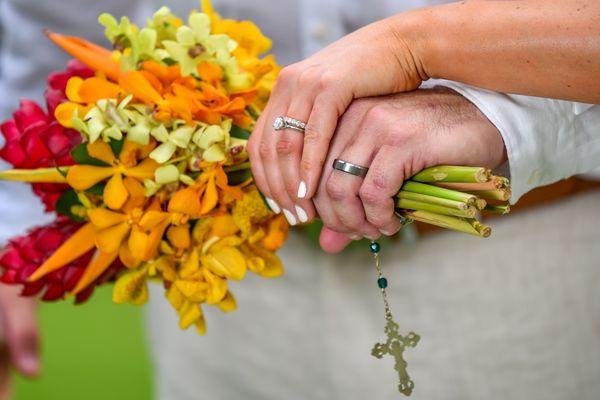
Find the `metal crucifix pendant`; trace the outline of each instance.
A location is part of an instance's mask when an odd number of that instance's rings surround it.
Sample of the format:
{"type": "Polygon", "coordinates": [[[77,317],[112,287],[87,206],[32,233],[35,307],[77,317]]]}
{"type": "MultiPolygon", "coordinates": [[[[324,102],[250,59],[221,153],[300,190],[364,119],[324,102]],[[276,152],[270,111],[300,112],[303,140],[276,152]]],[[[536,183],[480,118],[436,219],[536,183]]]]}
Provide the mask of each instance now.
{"type": "Polygon", "coordinates": [[[412,332],[405,336],[400,335],[398,324],[394,322],[387,297],[387,293],[386,289],[388,284],[387,280],[384,276],[380,265],[380,255],[379,257],[380,245],[373,240],[370,245],[370,250],[373,255],[378,276],[377,284],[381,291],[385,308],[385,318],[387,322],[385,328],[387,339],[385,343],[376,343],[372,350],[371,354],[380,360],[386,354],[394,357],[395,361],[395,370],[398,372],[399,380],[398,390],[405,395],[410,396],[414,387],[414,383],[410,378],[407,371],[407,363],[403,356],[404,350],[408,347],[415,347],[420,339],[419,335],[412,332]]]}
{"type": "Polygon", "coordinates": [[[399,326],[390,317],[386,323],[385,332],[388,340],[384,343],[376,343],[372,350],[371,354],[380,360],[386,354],[394,357],[395,361],[395,369],[398,373],[399,379],[399,383],[398,390],[406,396],[410,396],[414,387],[414,383],[410,378],[407,371],[407,363],[404,359],[403,355],[404,351],[407,347],[415,347],[420,339],[419,335],[411,332],[406,336],[399,335],[399,326]]]}

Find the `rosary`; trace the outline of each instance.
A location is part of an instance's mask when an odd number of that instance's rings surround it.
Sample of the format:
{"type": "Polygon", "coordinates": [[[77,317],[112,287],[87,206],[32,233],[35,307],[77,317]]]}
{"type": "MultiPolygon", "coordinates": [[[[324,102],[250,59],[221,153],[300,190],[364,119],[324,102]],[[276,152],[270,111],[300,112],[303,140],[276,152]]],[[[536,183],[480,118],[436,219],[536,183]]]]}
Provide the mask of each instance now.
{"type": "Polygon", "coordinates": [[[381,359],[385,355],[393,356],[395,360],[395,370],[398,372],[399,382],[398,390],[405,395],[410,396],[414,387],[414,383],[410,378],[407,371],[407,363],[403,356],[404,350],[408,347],[415,347],[420,339],[419,335],[412,332],[405,336],[403,336],[398,332],[399,326],[393,319],[390,307],[388,302],[386,290],[388,284],[387,280],[383,275],[380,264],[380,244],[373,240],[370,244],[370,250],[373,255],[378,276],[377,283],[381,291],[385,308],[385,317],[386,321],[385,332],[387,338],[385,343],[376,343],[371,352],[374,357],[381,359]]]}

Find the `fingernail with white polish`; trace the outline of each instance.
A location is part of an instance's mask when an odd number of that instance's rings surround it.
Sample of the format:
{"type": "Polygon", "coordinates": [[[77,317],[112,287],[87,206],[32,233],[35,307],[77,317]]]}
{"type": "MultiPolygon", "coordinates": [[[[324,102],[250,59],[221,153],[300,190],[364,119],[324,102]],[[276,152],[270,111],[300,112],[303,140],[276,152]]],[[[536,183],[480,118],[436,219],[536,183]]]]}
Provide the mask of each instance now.
{"type": "Polygon", "coordinates": [[[289,210],[285,209],[283,209],[283,212],[289,224],[293,226],[297,224],[297,221],[295,217],[289,210]]]}
{"type": "Polygon", "coordinates": [[[352,234],[348,236],[350,237],[349,238],[356,241],[356,240],[360,240],[363,238],[360,235],[356,234],[352,234]]]}
{"type": "Polygon", "coordinates": [[[306,184],[304,181],[301,181],[299,185],[297,196],[297,197],[301,199],[305,197],[307,193],[307,189],[306,184]]]}
{"type": "Polygon", "coordinates": [[[278,214],[282,211],[281,210],[277,203],[273,200],[269,198],[265,197],[266,201],[268,205],[274,213],[278,214]]]}
{"type": "Polygon", "coordinates": [[[392,236],[396,233],[392,231],[380,230],[381,233],[386,236],[392,236]]]}
{"type": "Polygon", "coordinates": [[[299,206],[297,205],[295,207],[296,213],[298,216],[298,218],[302,224],[308,221],[308,216],[305,210],[299,206]]]}

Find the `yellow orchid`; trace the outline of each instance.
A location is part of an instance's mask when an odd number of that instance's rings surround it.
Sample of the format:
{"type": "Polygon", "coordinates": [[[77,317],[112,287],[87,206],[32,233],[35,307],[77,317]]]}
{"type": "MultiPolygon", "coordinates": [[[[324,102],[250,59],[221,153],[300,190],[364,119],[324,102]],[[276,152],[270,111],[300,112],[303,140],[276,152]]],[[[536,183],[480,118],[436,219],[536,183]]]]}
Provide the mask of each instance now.
{"type": "Polygon", "coordinates": [[[154,177],[154,173],[158,165],[154,160],[145,158],[154,145],[143,146],[126,140],[117,160],[110,145],[102,141],[87,144],[87,149],[90,156],[106,163],[108,166],[78,165],[72,166],[67,173],[67,183],[76,190],[86,190],[103,181],[108,180],[104,190],[103,198],[106,205],[113,210],[118,210],[123,206],[129,197],[129,193],[123,181],[123,176],[134,178],[139,180],[150,179],[154,177]],[[141,163],[137,165],[137,159],[144,159],[141,163]]]}

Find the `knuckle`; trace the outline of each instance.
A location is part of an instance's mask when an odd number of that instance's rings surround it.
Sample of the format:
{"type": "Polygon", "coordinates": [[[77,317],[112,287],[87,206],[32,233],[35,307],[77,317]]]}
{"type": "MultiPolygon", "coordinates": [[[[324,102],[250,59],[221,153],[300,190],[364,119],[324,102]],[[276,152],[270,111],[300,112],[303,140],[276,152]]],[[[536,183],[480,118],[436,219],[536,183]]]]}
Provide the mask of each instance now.
{"type": "Polygon", "coordinates": [[[319,79],[318,75],[318,71],[314,68],[308,68],[299,74],[298,81],[298,83],[299,89],[303,89],[307,87],[314,86],[315,82],[319,79]]]}
{"type": "Polygon", "coordinates": [[[258,152],[261,158],[266,159],[271,158],[273,154],[272,148],[271,147],[269,143],[264,141],[260,141],[262,142],[258,145],[258,152]]]}
{"type": "Polygon", "coordinates": [[[319,142],[320,136],[318,131],[314,124],[308,124],[306,125],[304,135],[304,142],[308,144],[314,144],[319,142]]]}
{"type": "Polygon", "coordinates": [[[332,177],[328,181],[326,185],[326,190],[330,198],[334,201],[340,201],[344,200],[347,196],[348,191],[346,187],[338,180],[332,177]]]}
{"type": "Polygon", "coordinates": [[[390,224],[391,220],[391,217],[385,213],[376,212],[372,212],[367,214],[367,219],[370,223],[378,228],[381,228],[386,226],[390,224]]]}
{"type": "Polygon", "coordinates": [[[383,107],[379,106],[373,106],[365,113],[364,122],[369,125],[377,125],[384,121],[387,117],[387,113],[383,107]]]}
{"type": "Polygon", "coordinates": [[[293,154],[295,151],[295,147],[293,141],[289,140],[290,139],[280,138],[276,144],[276,151],[278,155],[283,156],[287,156],[293,154]]]}
{"type": "Polygon", "coordinates": [[[319,78],[319,87],[321,91],[326,91],[332,89],[339,82],[338,77],[334,74],[330,72],[324,72],[319,78]]]}
{"type": "Polygon", "coordinates": [[[278,79],[278,85],[283,86],[285,86],[289,84],[294,81],[297,77],[298,72],[297,72],[299,68],[297,64],[293,64],[282,69],[279,74],[278,79]]]}
{"type": "Polygon", "coordinates": [[[380,204],[382,200],[382,195],[381,197],[380,189],[372,185],[363,185],[359,191],[359,196],[364,203],[374,205],[380,204]]]}
{"type": "Polygon", "coordinates": [[[305,173],[309,173],[313,171],[317,171],[321,170],[323,165],[324,161],[323,159],[312,158],[303,157],[300,167],[303,172],[305,173]]]}

